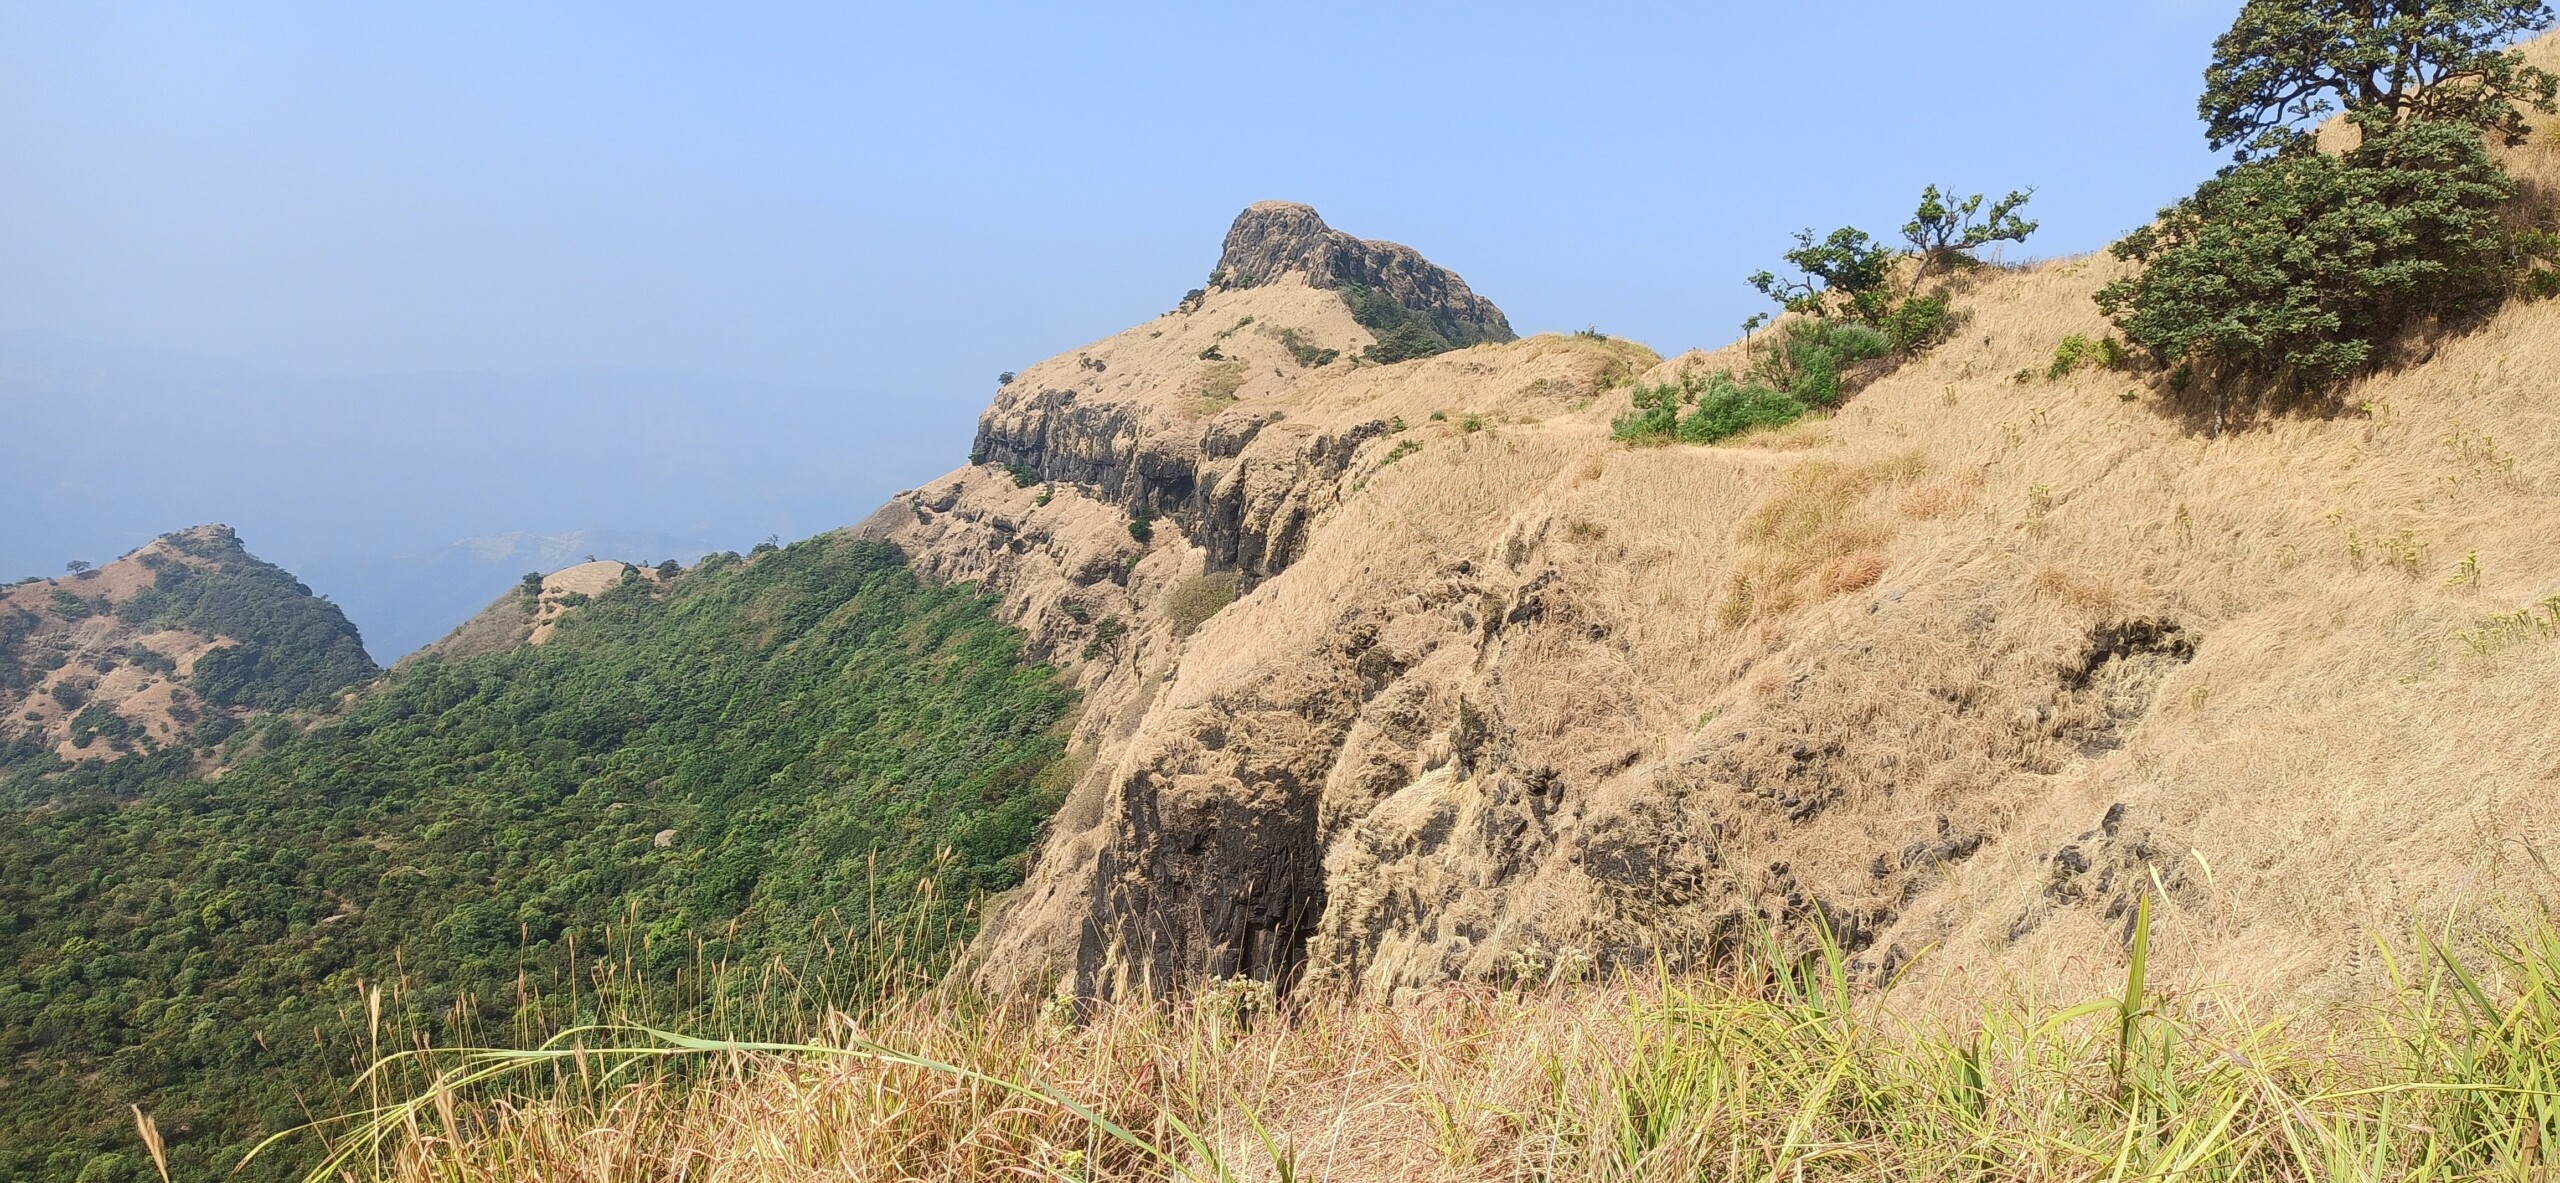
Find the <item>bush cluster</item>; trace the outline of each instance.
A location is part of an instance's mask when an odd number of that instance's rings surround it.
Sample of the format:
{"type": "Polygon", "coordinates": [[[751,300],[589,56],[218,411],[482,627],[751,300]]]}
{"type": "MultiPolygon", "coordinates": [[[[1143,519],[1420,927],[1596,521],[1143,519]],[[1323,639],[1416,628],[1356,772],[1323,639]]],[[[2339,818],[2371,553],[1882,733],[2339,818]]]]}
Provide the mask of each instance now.
{"type": "Polygon", "coordinates": [[[1836,407],[1842,393],[1843,370],[1888,355],[1894,347],[1886,333],[1854,321],[1806,319],[1787,322],[1743,378],[1726,371],[1683,374],[1674,382],[1634,388],[1631,395],[1633,411],[1613,422],[1613,435],[1620,440],[1710,443],[1753,430],[1790,424],[1812,409],[1836,407]]]}
{"type": "Polygon", "coordinates": [[[1355,321],[1375,335],[1377,340],[1361,353],[1362,359],[1378,365],[1426,357],[1491,340],[1508,340],[1444,310],[1427,310],[1408,306],[1384,290],[1349,284],[1340,291],[1355,321]]]}
{"type": "Polygon", "coordinates": [[[2111,249],[2143,270],[2104,288],[2096,299],[2125,337],[2168,372],[2171,392],[2206,395],[2217,431],[2232,414],[2318,400],[2387,358],[2414,331],[2476,320],[2516,293],[2551,294],[2560,239],[2517,207],[2517,184],[2488,152],[2487,137],[2522,143],[2527,109],[2552,113],[2560,78],[2525,64],[2510,42],[2550,26],[2554,15],[2540,0],[2394,0],[2374,6],[2309,9],[2279,0],[2251,0],[2217,43],[2199,106],[2213,148],[2232,148],[2237,162],[2111,249]],[[2324,152],[2312,128],[2336,112],[2353,147],[2324,152]]]}
{"type": "MultiPolygon", "coordinates": [[[[1947,337],[1958,323],[1944,288],[1945,276],[1980,265],[1974,252],[1993,243],[2023,241],[2037,226],[2017,214],[2031,192],[2014,191],[1985,209],[1982,193],[1960,198],[1930,185],[1902,232],[1908,249],[1895,248],[1852,226],[1818,239],[1807,229],[1783,258],[1796,270],[1792,277],[1763,270],[1747,280],[1790,315],[1741,377],[1728,372],[1682,376],[1677,382],[1634,388],[1631,410],[1612,424],[1615,438],[1633,441],[1713,442],[1754,429],[1789,424],[1813,409],[1836,407],[1859,375],[1872,376],[1875,362],[1914,356],[1947,337]],[[1933,275],[1941,280],[1937,292],[1921,290],[1933,275]]],[[[1745,336],[1768,323],[1765,313],[1744,322],[1745,336]]]]}

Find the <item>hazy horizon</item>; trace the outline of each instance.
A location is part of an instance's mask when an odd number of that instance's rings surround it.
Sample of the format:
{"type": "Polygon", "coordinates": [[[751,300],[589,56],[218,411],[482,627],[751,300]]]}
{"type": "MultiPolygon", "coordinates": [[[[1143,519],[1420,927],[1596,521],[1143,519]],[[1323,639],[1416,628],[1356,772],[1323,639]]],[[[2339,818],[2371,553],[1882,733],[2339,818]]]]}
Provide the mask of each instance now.
{"type": "Polygon", "coordinates": [[[102,346],[46,333],[0,333],[0,397],[18,430],[0,434],[0,482],[21,511],[0,540],[0,580],[60,573],[67,561],[104,562],[170,531],[217,520],[236,528],[251,551],[283,566],[348,611],[377,659],[388,661],[445,633],[532,568],[553,569],[588,554],[643,562],[746,547],[771,535],[792,540],[856,521],[898,489],[927,479],[965,456],[971,421],[872,421],[871,404],[857,393],[654,375],[597,373],[512,376],[486,372],[295,378],[183,353],[102,346]]]}
{"type": "Polygon", "coordinates": [[[451,569],[430,603],[378,591],[465,538],[588,531],[710,547],[805,535],[857,519],[889,494],[957,464],[994,377],[1161,313],[1206,274],[1234,212],[1256,199],[1305,200],[1341,230],[1411,244],[1499,304],[1523,333],[1597,327],[1665,351],[1723,342],[1761,302],[1740,277],[1774,262],[1798,228],[1856,224],[1890,238],[1925,183],[1992,192],[2035,186],[2033,256],[2096,250],[2211,171],[2192,100],[2212,40],[2237,4],[2161,1],[2083,10],[2002,0],[1928,10],[1865,0],[1784,7],[1302,7],[1285,15],[1140,4],[1065,12],[995,5],[674,13],[610,7],[465,5],[426,11],[140,4],[0,9],[0,332],[10,335],[1,490],[22,512],[0,538],[0,572],[46,574],[203,520],[230,520],[252,547],[346,604],[378,651],[409,645],[481,575],[451,569]],[[71,355],[96,369],[85,386],[61,377],[71,355]]]}

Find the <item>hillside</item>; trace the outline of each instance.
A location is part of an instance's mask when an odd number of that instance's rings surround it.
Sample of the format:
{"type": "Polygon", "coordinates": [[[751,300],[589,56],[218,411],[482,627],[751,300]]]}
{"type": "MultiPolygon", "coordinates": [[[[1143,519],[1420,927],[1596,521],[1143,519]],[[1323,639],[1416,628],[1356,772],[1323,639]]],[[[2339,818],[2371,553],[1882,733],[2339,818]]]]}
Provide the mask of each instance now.
{"type": "Polygon", "coordinates": [[[310,706],[376,673],[355,629],[340,610],[280,569],[249,554],[229,527],[209,525],[166,535],[107,565],[0,589],[0,702],[9,742],[0,748],[0,773],[161,753],[208,752],[249,720],[294,706],[310,706]]]}
{"type": "MultiPolygon", "coordinates": [[[[763,1031],[935,970],[974,928],[979,896],[1014,885],[1057,795],[1045,776],[1072,696],[967,589],[920,584],[893,546],[829,536],[677,571],[592,563],[556,573],[534,609],[515,609],[542,641],[419,656],[360,692],[234,737],[218,777],[197,776],[188,757],[81,761],[42,777],[43,806],[9,813],[0,840],[0,1178],[137,1178],[128,1105],[141,1104],[169,1137],[177,1178],[223,1178],[257,1139],[352,1103],[345,1086],[382,1046],[530,1040],[598,1015],[644,1017],[706,1030],[763,1031]]],[[[281,1180],[310,1165],[311,1145],[299,1142],[257,1161],[245,1177],[281,1180]]],[[[128,604],[132,579],[113,571],[81,585],[128,604]]],[[[22,771],[11,792],[34,795],[38,772],[22,771]]]]}
{"type": "MultiPolygon", "coordinates": [[[[1741,363],[1741,347],[1663,360],[1625,341],[1547,335],[1374,365],[1356,293],[1329,271],[1246,272],[1238,258],[1320,259],[1337,239],[1305,208],[1264,204],[1240,216],[1211,286],[1172,313],[1020,372],[981,419],[975,460],[882,509],[859,532],[897,542],[934,578],[977,582],[1086,692],[1073,743],[1082,772],[1026,888],[1003,902],[979,942],[983,980],[1104,997],[1235,975],[1391,999],[1452,979],[1501,980],[1567,961],[1636,967],[1726,950],[1757,918],[1802,935],[1827,924],[1871,973],[1905,967],[1960,994],[1996,965],[2004,980],[2103,980],[2121,960],[2134,884],[2156,882],[2170,904],[2153,955],[2180,975],[2313,998],[2379,989],[2371,938],[2464,897],[2524,899],[2546,890],[2560,723],[2547,692],[2560,676],[2560,539],[2546,528],[2560,483],[2560,417],[2537,382],[2560,337],[2560,304],[2520,302],[2411,367],[2359,382],[2339,416],[2290,416],[2215,438],[2132,378],[2093,370],[2045,378],[2064,337],[2107,330],[2090,298],[2122,265],[2087,257],[1975,272],[1956,291],[1960,334],[1862,391],[1841,412],[1723,446],[1629,447],[1609,435],[1632,386],[1741,363]]],[[[1419,321],[1475,306],[1462,281],[1441,272],[1406,289],[1419,321]]],[[[2547,170],[2545,139],[2518,166],[2547,170]]]]}
{"type": "Polygon", "coordinates": [[[982,991],[937,991],[773,1045],[721,1046],[622,1029],[528,1058],[450,1113],[427,1091],[384,1125],[395,1179],[932,1177],[2214,1179],[2542,1178],[2560,946],[2550,922],[2560,676],[2560,418],[2539,378],[2560,346],[2560,301],[2516,301],[2348,389],[2337,412],[2272,415],[2220,432],[2166,397],[2164,377],[2061,363],[2107,329],[2091,298],[2123,265],[2089,257],[1969,270],[1949,287],[1960,331],[1900,366],[1869,366],[1838,410],[1712,445],[1616,439],[1640,392],[1744,365],[1746,345],[1670,358],[1593,333],[1511,340],[1499,310],[1407,249],[1338,235],[1305,207],[1264,202],[1239,216],[1210,284],[1160,318],[1007,376],[964,466],[900,496],[850,532],[900,546],[927,580],[976,587],[1082,695],[1056,779],[1066,789],[1023,886],[994,900],[964,968],[982,991]],[[1349,259],[1394,259],[1405,280],[1389,290],[1349,259]],[[571,1065],[623,1070],[610,1089],[569,1082],[571,1065]]]}

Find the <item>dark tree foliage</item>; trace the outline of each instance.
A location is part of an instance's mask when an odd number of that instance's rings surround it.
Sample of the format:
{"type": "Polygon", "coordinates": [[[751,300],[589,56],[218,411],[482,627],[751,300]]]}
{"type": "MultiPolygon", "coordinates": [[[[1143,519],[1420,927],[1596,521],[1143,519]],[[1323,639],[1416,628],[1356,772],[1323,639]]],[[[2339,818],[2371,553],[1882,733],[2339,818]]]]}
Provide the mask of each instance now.
{"type": "MultiPolygon", "coordinates": [[[[193,779],[185,752],[142,753],[0,788],[47,804],[0,820],[0,1179],[70,1179],[101,1154],[132,1151],[131,1103],[143,1106],[171,1139],[174,1178],[221,1179],[256,1138],[351,1103],[345,1086],[371,1055],[357,982],[384,983],[389,1040],[519,1040],[611,1012],[716,1032],[778,1010],[740,1004],[777,963],[825,1004],[859,1007],[890,965],[930,971],[974,923],[977,896],[1015,883],[1057,796],[1044,779],[1070,695],[968,589],[922,586],[893,546],[821,538],[685,574],[667,586],[631,580],[570,614],[545,646],[404,667],[307,732],[280,718],[233,741],[251,752],[218,780],[193,779]]],[[[282,1180],[309,1159],[297,1143],[243,1177],[282,1180]]]]}
{"type": "Polygon", "coordinates": [[[2231,148],[2240,161],[2264,159],[2301,148],[2316,123],[2341,110],[2369,139],[2418,122],[2464,125],[2521,144],[2526,132],[2523,108],[2551,112],[2560,81],[2508,48],[2515,40],[2551,27],[2554,13],[2540,0],[2248,0],[2232,28],[2217,39],[2199,107],[2213,149],[2231,148]]]}
{"type": "Polygon", "coordinates": [[[1362,353],[1363,360],[1385,364],[1431,356],[1495,339],[1485,328],[1462,319],[1447,310],[1416,309],[1401,302],[1384,290],[1348,284],[1340,292],[1356,323],[1370,330],[1378,339],[1362,353]]]}
{"type": "MultiPolygon", "coordinates": [[[[0,691],[24,691],[38,674],[27,665],[23,651],[24,645],[41,623],[41,618],[31,612],[15,608],[0,608],[0,691]]],[[[0,758],[0,767],[8,767],[8,761],[0,758]]]]}
{"type": "Polygon", "coordinates": [[[2118,257],[2145,264],[2141,274],[2107,285],[2097,300],[2130,340],[2166,364],[2184,365],[2214,393],[2218,414],[2231,394],[2272,394],[2281,402],[2326,390],[2372,363],[2378,351],[2420,320],[2459,320],[2495,307],[2548,245],[2547,235],[2510,230],[2504,213],[2515,184],[2489,157],[2474,127],[2419,122],[2383,135],[2340,157],[2308,152],[2252,162],[2226,171],[2112,249],[2118,257]]]}

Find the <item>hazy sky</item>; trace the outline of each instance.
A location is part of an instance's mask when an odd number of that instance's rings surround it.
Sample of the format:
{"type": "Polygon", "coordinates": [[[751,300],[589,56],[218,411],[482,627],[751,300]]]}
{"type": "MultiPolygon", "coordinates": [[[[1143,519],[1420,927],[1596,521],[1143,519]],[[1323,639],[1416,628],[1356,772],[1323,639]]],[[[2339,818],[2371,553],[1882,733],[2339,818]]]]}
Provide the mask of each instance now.
{"type": "MultiPolygon", "coordinates": [[[[560,372],[658,375],[664,398],[695,380],[832,392],[831,413],[776,429],[843,441],[864,467],[831,483],[824,508],[883,495],[957,463],[994,376],[1163,311],[1207,273],[1232,214],[1264,197],[1312,202],[1337,228],[1412,244],[1500,304],[1523,332],[1596,326],[1668,350],[1723,341],[1760,300],[1739,277],[1773,262],[1794,229],[1852,222],[1890,234],[1926,182],[1993,191],[2035,185],[2039,255],[2097,249],[2211,172],[2193,107],[2209,43],[2239,5],[2161,0],[1897,3],[1154,5],[508,5],[0,3],[0,328],[219,359],[287,380],[495,370],[531,400],[560,372]]],[[[510,522],[502,496],[488,514],[419,526],[420,536],[588,526],[675,530],[650,520],[510,522]]],[[[390,424],[366,436],[359,412],[347,444],[439,492],[390,424]]],[[[132,546],[129,524],[65,522],[93,553],[132,546]]],[[[37,538],[0,538],[0,565],[28,566],[37,538]]],[[[214,516],[173,494],[163,529],[214,516]]],[[[0,496],[60,476],[0,473],[0,496]]],[[[566,448],[574,479],[614,462],[566,448]]],[[[726,492],[663,486],[634,504],[726,492]]],[[[0,399],[62,398],[20,383],[0,399]]],[[[283,449],[243,471],[301,463],[283,449]]]]}
{"type": "Polygon", "coordinates": [[[2044,252],[2089,250],[2138,222],[2211,168],[2192,111],[2208,44],[2237,3],[1808,3],[1779,4],[787,5],[489,4],[9,4],[0,18],[0,328],[50,328],[79,338],[193,350],[291,372],[592,368],[663,370],[877,391],[896,413],[965,413],[987,394],[986,378],[1159,312],[1206,273],[1227,220],[1257,198],[1303,199],[1349,231],[1407,242],[1462,272],[1528,330],[1600,325],[1667,349],[1721,338],[1759,299],[1739,283],[1803,224],[1898,224],[1920,185],[2038,186],[2044,252]]]}

